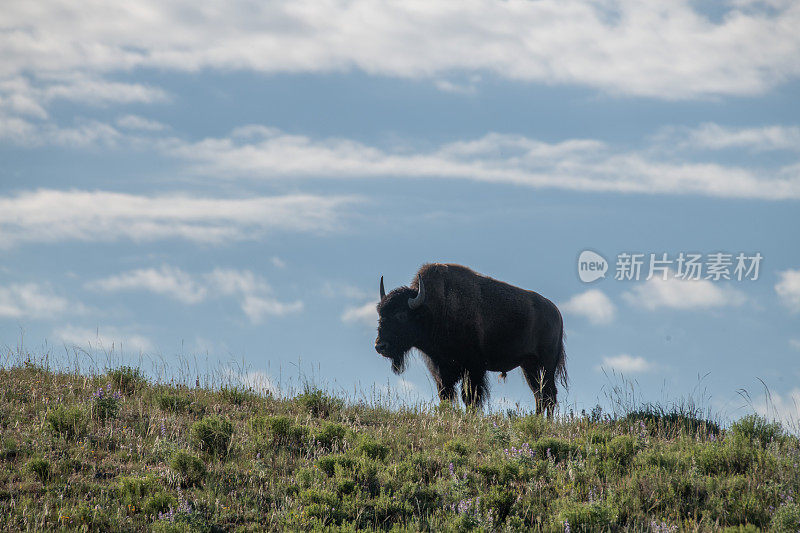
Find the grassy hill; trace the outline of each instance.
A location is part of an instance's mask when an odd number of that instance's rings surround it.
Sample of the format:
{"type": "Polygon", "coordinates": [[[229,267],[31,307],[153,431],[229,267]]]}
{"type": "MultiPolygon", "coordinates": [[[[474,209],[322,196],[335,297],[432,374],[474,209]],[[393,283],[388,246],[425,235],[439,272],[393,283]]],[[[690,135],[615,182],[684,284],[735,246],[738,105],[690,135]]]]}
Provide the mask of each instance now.
{"type": "Polygon", "coordinates": [[[332,529],[543,531],[619,530],[641,531],[800,530],[800,443],[779,426],[751,415],[725,429],[691,414],[648,407],[612,418],[597,412],[550,421],[529,414],[484,415],[449,406],[387,409],[377,405],[353,405],[314,389],[287,400],[234,387],[212,389],[148,383],[138,370],[124,367],[89,376],[50,371],[30,362],[0,370],[0,530],[181,531],[242,531],[332,529]]]}

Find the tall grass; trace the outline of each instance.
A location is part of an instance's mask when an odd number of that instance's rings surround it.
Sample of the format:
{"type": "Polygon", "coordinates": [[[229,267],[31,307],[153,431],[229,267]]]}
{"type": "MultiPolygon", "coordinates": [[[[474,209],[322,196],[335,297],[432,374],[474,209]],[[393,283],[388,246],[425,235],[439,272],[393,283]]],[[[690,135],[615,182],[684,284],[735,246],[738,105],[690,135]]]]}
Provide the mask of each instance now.
{"type": "Polygon", "coordinates": [[[751,414],[726,426],[697,398],[657,404],[641,402],[629,382],[609,388],[609,412],[598,407],[588,413],[564,412],[552,421],[519,410],[484,414],[445,404],[391,404],[382,394],[345,399],[308,382],[290,393],[275,387],[248,387],[230,371],[201,375],[194,365],[176,373],[146,371],[131,361],[55,368],[54,357],[33,357],[21,350],[3,360],[0,381],[0,530],[173,531],[351,530],[358,529],[461,531],[716,531],[727,527],[787,531],[800,530],[799,441],[786,427],[751,414]]]}

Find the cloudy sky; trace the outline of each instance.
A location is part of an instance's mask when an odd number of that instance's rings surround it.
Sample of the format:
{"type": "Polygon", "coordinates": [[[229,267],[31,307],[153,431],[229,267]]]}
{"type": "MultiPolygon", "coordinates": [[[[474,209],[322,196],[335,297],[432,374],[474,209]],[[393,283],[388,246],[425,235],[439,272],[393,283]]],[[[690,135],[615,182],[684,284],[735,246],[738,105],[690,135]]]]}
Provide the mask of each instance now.
{"type": "MultiPolygon", "coordinates": [[[[372,349],[379,275],[392,287],[410,282],[417,267],[428,261],[455,262],[546,295],[564,309],[571,388],[563,404],[578,410],[604,403],[619,374],[634,382],[641,399],[664,400],[693,394],[727,417],[767,409],[759,377],[770,388],[772,410],[787,418],[800,400],[800,157],[800,3],[784,0],[692,2],[576,1],[348,2],[154,1],[9,1],[0,14],[0,342],[6,353],[20,345],[58,360],[76,353],[115,353],[148,366],[194,361],[244,371],[265,386],[287,386],[309,378],[342,392],[392,390],[423,401],[434,396],[433,386],[418,358],[399,379],[372,349]],[[614,280],[617,257],[625,252],[676,258],[681,253],[762,255],[758,280],[679,280],[677,263],[666,269],[667,279],[614,280]],[[589,284],[578,279],[577,256],[588,248],[609,260],[607,276],[589,284]],[[739,389],[750,391],[753,405],[746,406],[739,389]]],[[[493,387],[493,408],[531,404],[531,395],[518,372],[493,387]]]]}

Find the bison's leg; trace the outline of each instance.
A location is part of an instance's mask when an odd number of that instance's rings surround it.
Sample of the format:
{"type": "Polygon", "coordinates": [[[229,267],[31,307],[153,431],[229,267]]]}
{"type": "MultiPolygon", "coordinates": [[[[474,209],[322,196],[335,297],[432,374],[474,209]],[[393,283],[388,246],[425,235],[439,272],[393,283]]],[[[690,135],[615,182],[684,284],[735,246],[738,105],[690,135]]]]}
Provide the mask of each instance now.
{"type": "Polygon", "coordinates": [[[486,374],[485,370],[472,370],[465,372],[462,384],[462,399],[467,406],[474,407],[479,407],[483,404],[487,391],[486,378],[486,374]]]}
{"type": "Polygon", "coordinates": [[[523,366],[522,369],[527,382],[534,394],[536,406],[536,414],[539,415],[546,409],[548,418],[552,418],[556,402],[556,395],[555,374],[554,370],[548,370],[544,368],[535,366],[523,366]]]}
{"type": "Polygon", "coordinates": [[[542,402],[544,407],[546,410],[548,419],[553,419],[555,408],[557,401],[557,392],[555,376],[555,370],[553,369],[545,372],[545,379],[542,402]]]}
{"type": "Polygon", "coordinates": [[[447,368],[443,368],[429,365],[433,377],[436,383],[440,401],[446,401],[454,403],[457,397],[455,387],[460,377],[458,373],[447,368]]]}

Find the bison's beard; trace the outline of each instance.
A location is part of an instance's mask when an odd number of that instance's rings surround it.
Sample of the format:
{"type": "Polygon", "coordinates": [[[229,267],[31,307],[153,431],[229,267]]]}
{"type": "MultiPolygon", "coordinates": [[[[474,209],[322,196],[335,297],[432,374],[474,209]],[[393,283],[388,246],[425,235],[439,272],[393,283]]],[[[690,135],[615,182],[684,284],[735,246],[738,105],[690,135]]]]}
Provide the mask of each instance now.
{"type": "Polygon", "coordinates": [[[406,353],[398,356],[391,356],[392,361],[391,365],[392,367],[392,371],[397,375],[401,374],[405,371],[406,367],[406,353]]]}

